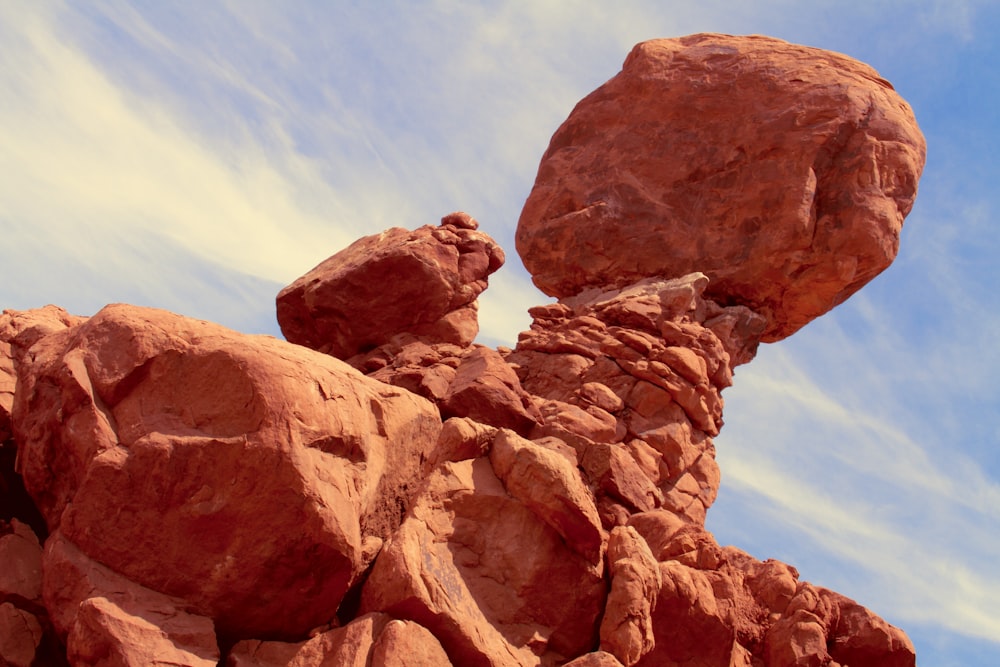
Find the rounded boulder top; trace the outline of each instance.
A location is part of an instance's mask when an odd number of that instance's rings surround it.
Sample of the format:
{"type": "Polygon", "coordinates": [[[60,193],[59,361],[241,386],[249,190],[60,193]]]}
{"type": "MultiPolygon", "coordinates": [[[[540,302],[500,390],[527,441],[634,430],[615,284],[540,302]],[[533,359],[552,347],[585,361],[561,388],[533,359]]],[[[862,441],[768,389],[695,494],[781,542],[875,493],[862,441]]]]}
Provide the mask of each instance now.
{"type": "Polygon", "coordinates": [[[897,255],[902,221],[912,208],[927,149],[910,107],[874,69],[844,55],[766,37],[702,34],[640,43],[629,54],[620,73],[580,101],[552,138],[518,223],[516,247],[537,286],[552,297],[569,297],[591,287],[622,286],[650,277],[671,278],[702,271],[711,279],[705,295],[725,305],[746,305],[768,318],[764,341],[780,340],[836,306],[886,268],[897,255]]]}

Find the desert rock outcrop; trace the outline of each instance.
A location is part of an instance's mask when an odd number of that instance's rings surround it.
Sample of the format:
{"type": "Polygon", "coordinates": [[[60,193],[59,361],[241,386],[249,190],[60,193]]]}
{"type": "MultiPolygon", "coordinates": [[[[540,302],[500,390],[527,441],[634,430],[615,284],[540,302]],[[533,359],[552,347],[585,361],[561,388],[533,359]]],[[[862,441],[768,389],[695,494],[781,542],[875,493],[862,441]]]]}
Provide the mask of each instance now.
{"type": "Polygon", "coordinates": [[[512,349],[476,345],[476,300],[505,256],[468,213],[447,214],[439,224],[362,238],[289,285],[277,297],[278,320],[289,342],[245,334],[159,310],[114,304],[85,319],[52,307],[0,315],[0,433],[4,512],[0,526],[0,664],[297,666],[670,667],[913,667],[916,656],[906,635],[848,598],[800,580],[794,567],[719,545],[703,524],[721,483],[713,440],[723,425],[723,391],[762,342],[783,338],[846,298],[891,261],[922,165],[924,145],[908,107],[874,71],[847,58],[766,38],[703,35],[638,44],[617,76],[585,99],[554,136],[518,226],[518,246],[536,282],[559,301],[529,309],[534,321],[512,349]]]}

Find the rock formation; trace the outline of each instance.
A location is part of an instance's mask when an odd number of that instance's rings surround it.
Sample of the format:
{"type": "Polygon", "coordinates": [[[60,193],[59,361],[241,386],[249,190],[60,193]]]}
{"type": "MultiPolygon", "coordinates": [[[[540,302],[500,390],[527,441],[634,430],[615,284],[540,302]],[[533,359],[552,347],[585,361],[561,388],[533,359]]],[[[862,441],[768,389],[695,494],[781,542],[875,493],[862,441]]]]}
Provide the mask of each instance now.
{"type": "Polygon", "coordinates": [[[591,286],[624,285],[646,276],[677,277],[697,271],[709,276],[708,296],[724,304],[743,304],[769,317],[763,341],[780,340],[844,300],[889,265],[897,253],[901,222],[912,206],[926,148],[909,107],[872,68],[844,56],[763,37],[696,36],[640,43],[631,51],[620,73],[581,101],[553,136],[518,224],[517,249],[538,286],[552,296],[569,297],[591,286]]]}
{"type": "Polygon", "coordinates": [[[477,346],[476,300],[505,255],[468,214],[454,213],[412,232],[399,228],[359,240],[281,291],[276,312],[287,341],[232,332],[216,325],[148,308],[112,304],[88,319],[52,307],[0,315],[0,440],[4,441],[0,563],[0,664],[301,666],[344,665],[787,667],[801,665],[912,667],[915,653],[904,633],[842,595],[800,581],[794,567],[718,545],[703,523],[721,482],[712,439],[722,426],[722,392],[761,342],[783,338],[846,298],[892,260],[923,162],[924,143],[907,105],[871,69],[842,56],[768,39],[701,35],[637,45],[620,74],[582,101],[554,136],[518,225],[518,247],[537,284],[559,300],[530,310],[534,322],[512,349],[477,346]]]}

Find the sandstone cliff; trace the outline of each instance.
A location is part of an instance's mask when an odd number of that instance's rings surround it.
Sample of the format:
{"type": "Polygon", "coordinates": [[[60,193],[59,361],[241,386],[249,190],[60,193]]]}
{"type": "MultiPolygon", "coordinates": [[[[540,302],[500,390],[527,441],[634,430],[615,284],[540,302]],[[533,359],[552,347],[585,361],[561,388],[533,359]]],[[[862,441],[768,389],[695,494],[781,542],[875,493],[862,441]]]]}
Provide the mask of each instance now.
{"type": "Polygon", "coordinates": [[[477,346],[476,300],[505,254],[469,214],[456,213],[413,231],[395,229],[360,240],[285,287],[276,300],[285,341],[239,333],[167,312],[118,304],[82,319],[54,307],[0,315],[0,440],[4,440],[0,563],[0,662],[12,665],[392,665],[782,667],[797,665],[910,666],[916,659],[907,635],[843,596],[800,580],[794,567],[717,544],[703,524],[721,483],[712,439],[722,426],[722,392],[761,342],[780,340],[844,300],[892,261],[923,163],[925,146],[909,108],[873,70],[846,57],[761,37],[695,36],[636,45],[620,73],[582,101],[552,138],[518,225],[517,247],[537,285],[559,301],[531,309],[533,323],[512,349],[477,346]]]}

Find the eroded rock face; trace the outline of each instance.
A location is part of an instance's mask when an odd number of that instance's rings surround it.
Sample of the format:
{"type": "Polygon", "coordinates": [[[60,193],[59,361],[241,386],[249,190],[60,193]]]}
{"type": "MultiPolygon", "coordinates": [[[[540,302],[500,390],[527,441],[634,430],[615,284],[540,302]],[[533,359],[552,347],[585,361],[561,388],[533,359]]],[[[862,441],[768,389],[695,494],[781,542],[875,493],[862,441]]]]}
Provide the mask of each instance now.
{"type": "Polygon", "coordinates": [[[193,609],[214,619],[225,632],[249,636],[297,635],[332,618],[342,596],[366,566],[381,540],[391,534],[407,501],[407,488],[436,439],[441,423],[436,409],[423,399],[366,378],[331,357],[267,337],[241,335],[218,326],[159,311],[128,306],[109,306],[82,324],[44,337],[19,366],[20,381],[14,408],[20,472],[50,526],[92,558],[148,588],[185,599],[193,609]]]}
{"type": "Polygon", "coordinates": [[[913,204],[926,146],[909,107],[873,69],[846,56],[759,36],[696,35],[640,43],[628,56],[620,73],[581,101],[552,138],[517,226],[517,249],[537,285],[551,296],[568,297],[594,286],[621,286],[648,277],[674,278],[697,271],[709,276],[708,296],[726,305],[743,304],[768,317],[764,341],[780,340],[844,300],[889,265],[897,253],[901,224],[913,204]]]}
{"type": "Polygon", "coordinates": [[[731,384],[734,366],[752,358],[765,323],[763,317],[742,306],[723,308],[703,297],[709,280],[699,273],[672,280],[647,279],[621,289],[590,290],[555,304],[530,309],[534,319],[530,330],[521,334],[516,349],[507,356],[526,390],[537,397],[543,423],[532,431],[535,437],[552,436],[572,445],[597,498],[605,526],[622,525],[632,513],[664,507],[700,524],[718,492],[719,476],[712,439],[722,426],[722,390],[731,384]]]}

